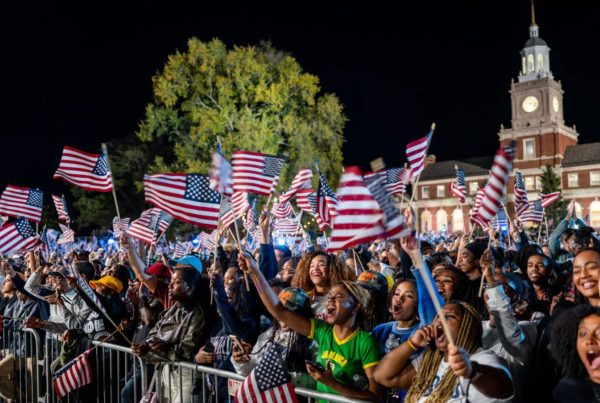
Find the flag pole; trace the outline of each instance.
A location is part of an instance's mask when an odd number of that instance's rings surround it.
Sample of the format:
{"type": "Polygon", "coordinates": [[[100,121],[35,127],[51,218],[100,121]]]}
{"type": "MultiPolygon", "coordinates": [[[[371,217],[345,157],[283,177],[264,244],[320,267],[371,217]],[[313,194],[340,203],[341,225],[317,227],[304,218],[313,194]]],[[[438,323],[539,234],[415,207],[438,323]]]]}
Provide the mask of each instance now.
{"type": "MultiPolygon", "coordinates": [[[[404,198],[405,192],[402,192],[400,195],[400,203],[399,210],[402,211],[403,209],[404,198]]],[[[404,171],[402,174],[402,176],[406,177],[406,173],[407,165],[408,165],[405,161],[404,166],[404,171]]],[[[406,190],[406,185],[405,183],[404,189],[406,190]]],[[[401,179],[403,179],[402,177],[401,179]]]]}
{"type": "MultiPolygon", "coordinates": [[[[541,235],[542,226],[542,222],[540,221],[539,225],[537,241],[538,245],[540,243],[541,235]]],[[[543,211],[543,217],[545,217],[545,208],[541,211],[543,211]]]]}
{"type": "Polygon", "coordinates": [[[549,232],[547,216],[548,215],[544,214],[544,218],[546,231],[546,236],[549,237],[549,232]]]}
{"type": "MultiPolygon", "coordinates": [[[[425,159],[427,158],[427,154],[431,143],[434,131],[436,127],[435,121],[431,126],[430,135],[431,135],[428,142],[425,152],[424,157],[423,164],[425,164],[425,159]]],[[[411,196],[408,206],[412,205],[413,199],[415,195],[417,190],[417,186],[420,179],[421,173],[417,176],[417,177],[413,187],[413,191],[411,192],[411,196]]],[[[423,167],[424,171],[425,167],[423,167]]]]}
{"type": "Polygon", "coordinates": [[[111,173],[112,191],[114,201],[117,215],[120,223],[121,220],[120,213],[118,204],[117,199],[114,182],[114,176],[112,175],[112,171],[110,165],[106,143],[102,143],[101,146],[102,151],[106,156],[106,160],[108,171],[111,173]]]}
{"type": "MultiPolygon", "coordinates": [[[[237,219],[234,220],[234,225],[236,237],[239,249],[239,253],[243,253],[244,251],[241,243],[238,226],[237,223],[237,219]]],[[[247,273],[243,270],[246,289],[249,293],[250,290],[249,283],[247,276],[247,273]]]]}

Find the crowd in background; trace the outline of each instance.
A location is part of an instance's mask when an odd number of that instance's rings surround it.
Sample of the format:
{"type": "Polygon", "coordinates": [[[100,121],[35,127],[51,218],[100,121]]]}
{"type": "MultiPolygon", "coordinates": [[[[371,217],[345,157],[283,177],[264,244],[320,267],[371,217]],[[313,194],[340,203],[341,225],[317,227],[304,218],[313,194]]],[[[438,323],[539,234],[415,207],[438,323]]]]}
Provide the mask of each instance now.
{"type": "MultiPolygon", "coordinates": [[[[190,253],[174,261],[166,253],[147,260],[147,250],[122,235],[118,252],[107,253],[101,248],[91,252],[51,253],[45,261],[40,252],[30,252],[3,259],[0,273],[3,277],[0,311],[3,317],[3,346],[12,346],[0,362],[0,395],[6,399],[17,399],[16,372],[31,371],[31,362],[15,359],[31,355],[31,345],[10,331],[27,327],[61,342],[61,354],[51,366],[55,370],[86,350],[94,339],[129,346],[159,383],[166,385],[173,401],[224,401],[229,393],[226,379],[211,382],[195,372],[160,366],[161,362],[191,362],[248,376],[269,348],[278,348],[295,385],[363,400],[393,402],[535,402],[600,402],[600,245],[592,228],[576,217],[571,203],[567,214],[542,245],[533,241],[515,220],[504,238],[492,228],[482,233],[456,233],[433,241],[410,235],[400,239],[380,241],[331,255],[321,245],[310,245],[301,253],[293,256],[288,246],[273,243],[270,212],[260,216],[260,246],[255,250],[240,250],[235,240],[226,238],[225,228],[218,234],[219,244],[213,253],[190,253]],[[86,297],[77,281],[88,283],[109,319],[86,297]],[[434,294],[427,291],[427,284],[435,284],[434,294]],[[446,321],[442,322],[436,305],[446,321]]],[[[123,374],[125,385],[119,392],[123,402],[133,402],[139,371],[123,374]]],[[[84,399],[84,388],[72,392],[74,399],[84,399]]],[[[412,210],[404,212],[409,225],[414,225],[412,210]]]]}

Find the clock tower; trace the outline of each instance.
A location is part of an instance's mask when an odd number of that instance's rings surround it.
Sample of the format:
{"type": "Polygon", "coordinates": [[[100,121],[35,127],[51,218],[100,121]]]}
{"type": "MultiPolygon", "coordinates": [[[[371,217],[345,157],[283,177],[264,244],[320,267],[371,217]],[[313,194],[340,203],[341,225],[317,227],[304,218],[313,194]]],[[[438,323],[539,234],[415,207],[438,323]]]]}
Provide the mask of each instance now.
{"type": "Polygon", "coordinates": [[[566,147],[577,144],[578,135],[574,128],[565,126],[563,111],[563,91],[560,81],[555,80],[550,69],[550,49],[545,41],[539,37],[539,27],[535,20],[534,8],[532,2],[531,13],[532,18],[529,30],[529,37],[520,53],[521,59],[521,67],[518,78],[518,82],[511,82],[511,129],[501,128],[499,135],[502,146],[514,139],[517,143],[515,162],[516,169],[540,168],[548,164],[558,166],[564,157],[566,147]]]}

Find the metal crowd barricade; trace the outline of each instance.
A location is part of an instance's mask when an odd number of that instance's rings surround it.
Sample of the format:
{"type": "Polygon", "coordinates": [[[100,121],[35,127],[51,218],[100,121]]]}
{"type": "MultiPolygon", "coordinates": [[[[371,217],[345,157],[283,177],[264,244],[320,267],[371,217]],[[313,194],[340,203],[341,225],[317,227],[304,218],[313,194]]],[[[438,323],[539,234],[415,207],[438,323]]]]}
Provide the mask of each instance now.
{"type": "MultiPolygon", "coordinates": [[[[235,373],[185,362],[149,364],[133,354],[130,348],[108,343],[93,341],[97,356],[92,361],[93,382],[62,398],[57,396],[53,386],[53,373],[62,366],[56,360],[60,356],[62,343],[56,335],[47,334],[43,342],[43,333],[30,329],[15,327],[2,330],[0,365],[0,403],[9,399],[25,403],[72,403],[79,401],[104,403],[139,402],[149,392],[156,393],[160,403],[233,402],[233,395],[245,377],[235,373]]],[[[304,397],[307,402],[312,402],[317,399],[339,403],[358,403],[363,402],[296,386],[295,391],[298,396],[304,397]]]]}

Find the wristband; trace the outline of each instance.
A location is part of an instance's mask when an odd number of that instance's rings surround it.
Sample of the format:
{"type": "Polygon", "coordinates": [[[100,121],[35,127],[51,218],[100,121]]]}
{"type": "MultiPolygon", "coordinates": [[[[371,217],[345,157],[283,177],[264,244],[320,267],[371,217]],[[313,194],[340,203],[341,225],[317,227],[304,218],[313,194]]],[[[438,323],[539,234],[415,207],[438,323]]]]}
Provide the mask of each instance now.
{"type": "Polygon", "coordinates": [[[416,352],[419,349],[409,340],[411,339],[407,339],[406,343],[408,346],[412,351],[416,352]]]}

